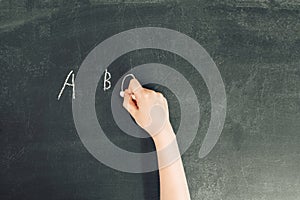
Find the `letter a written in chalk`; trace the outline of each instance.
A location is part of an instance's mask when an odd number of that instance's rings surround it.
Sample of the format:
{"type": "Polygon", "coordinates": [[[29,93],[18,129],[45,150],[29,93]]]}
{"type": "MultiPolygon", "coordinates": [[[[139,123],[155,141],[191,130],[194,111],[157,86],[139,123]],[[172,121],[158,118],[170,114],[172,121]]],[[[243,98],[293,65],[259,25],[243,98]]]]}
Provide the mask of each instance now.
{"type": "Polygon", "coordinates": [[[67,76],[64,83],[62,88],[61,89],[60,93],[58,95],[57,99],[59,100],[61,96],[64,91],[65,87],[68,86],[72,87],[72,93],[73,91],[72,98],[75,99],[75,90],[74,75],[73,70],[71,70],[69,74],[67,76]],[[72,83],[68,83],[68,81],[71,75],[72,75],[72,83]]]}

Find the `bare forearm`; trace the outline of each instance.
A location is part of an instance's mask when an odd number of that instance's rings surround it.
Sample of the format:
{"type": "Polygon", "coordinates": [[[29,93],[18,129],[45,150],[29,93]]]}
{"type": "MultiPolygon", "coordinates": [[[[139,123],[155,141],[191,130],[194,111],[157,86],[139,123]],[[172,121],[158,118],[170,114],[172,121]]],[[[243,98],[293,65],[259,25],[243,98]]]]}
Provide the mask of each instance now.
{"type": "Polygon", "coordinates": [[[160,194],[161,200],[189,200],[190,196],[183,166],[175,135],[171,126],[172,125],[168,125],[163,131],[156,136],[153,137],[154,142],[156,147],[158,160],[159,169],[160,185],[160,194]],[[171,156],[170,164],[166,165],[166,153],[162,153],[165,147],[169,147],[172,152],[168,151],[168,155],[171,156]]]}

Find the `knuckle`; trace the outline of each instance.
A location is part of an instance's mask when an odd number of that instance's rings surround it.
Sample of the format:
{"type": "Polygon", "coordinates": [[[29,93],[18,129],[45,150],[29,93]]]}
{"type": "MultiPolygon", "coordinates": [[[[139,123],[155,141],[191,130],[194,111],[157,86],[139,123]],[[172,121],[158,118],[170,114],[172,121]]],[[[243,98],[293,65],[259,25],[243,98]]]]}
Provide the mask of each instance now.
{"type": "Polygon", "coordinates": [[[157,93],[158,98],[163,99],[164,99],[164,97],[162,93],[158,92],[157,93]]]}
{"type": "Polygon", "coordinates": [[[161,97],[163,97],[163,94],[159,92],[158,91],[158,95],[161,97]]]}
{"type": "Polygon", "coordinates": [[[149,96],[153,95],[153,93],[154,91],[148,89],[144,89],[144,93],[145,97],[149,97],[149,96]]]}

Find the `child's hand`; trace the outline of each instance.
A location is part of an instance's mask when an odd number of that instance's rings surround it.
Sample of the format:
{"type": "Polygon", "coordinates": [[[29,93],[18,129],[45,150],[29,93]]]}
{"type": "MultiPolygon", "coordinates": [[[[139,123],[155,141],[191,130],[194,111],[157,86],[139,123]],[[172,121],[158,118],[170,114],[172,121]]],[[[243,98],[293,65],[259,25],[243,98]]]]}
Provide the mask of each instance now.
{"type": "Polygon", "coordinates": [[[152,137],[161,132],[166,126],[170,124],[169,120],[169,116],[168,105],[166,100],[162,94],[142,87],[140,83],[135,79],[131,79],[128,89],[125,90],[124,97],[123,106],[131,115],[135,120],[137,124],[149,133],[152,137]]]}

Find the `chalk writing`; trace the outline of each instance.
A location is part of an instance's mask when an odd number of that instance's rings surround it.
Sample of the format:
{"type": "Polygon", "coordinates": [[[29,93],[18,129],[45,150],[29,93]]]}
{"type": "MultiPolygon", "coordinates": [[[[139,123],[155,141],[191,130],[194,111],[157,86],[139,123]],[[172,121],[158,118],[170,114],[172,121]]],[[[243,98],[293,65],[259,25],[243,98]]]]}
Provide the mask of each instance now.
{"type": "Polygon", "coordinates": [[[111,79],[111,75],[107,70],[106,68],[104,76],[103,90],[105,91],[111,88],[111,82],[109,80],[111,79]]]}
{"type": "Polygon", "coordinates": [[[58,95],[57,99],[59,100],[61,96],[64,91],[65,87],[68,86],[72,87],[73,92],[72,96],[74,100],[75,98],[75,90],[74,75],[73,70],[71,70],[67,76],[64,83],[62,88],[61,89],[59,94],[58,95]],[[72,75],[72,83],[68,83],[68,81],[71,75],[72,75]]]}

